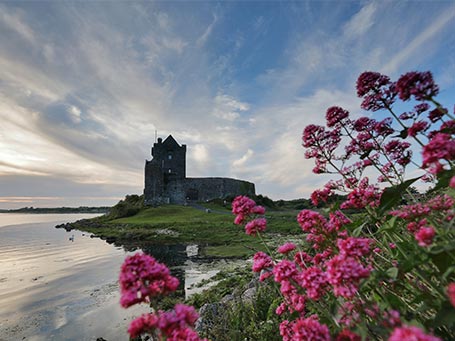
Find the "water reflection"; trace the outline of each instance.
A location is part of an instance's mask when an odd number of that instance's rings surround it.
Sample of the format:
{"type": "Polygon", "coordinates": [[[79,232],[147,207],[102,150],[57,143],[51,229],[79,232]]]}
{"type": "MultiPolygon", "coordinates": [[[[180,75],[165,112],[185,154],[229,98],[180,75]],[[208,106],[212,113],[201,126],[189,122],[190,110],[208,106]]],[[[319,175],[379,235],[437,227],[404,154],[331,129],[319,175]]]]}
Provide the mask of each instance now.
{"type": "Polygon", "coordinates": [[[181,244],[166,245],[160,244],[143,244],[131,244],[122,246],[126,251],[131,252],[140,250],[152,256],[158,261],[165,264],[170,268],[172,275],[178,278],[180,282],[179,288],[186,298],[197,292],[200,292],[208,286],[195,287],[201,281],[209,279],[218,273],[222,268],[226,266],[226,261],[222,260],[214,260],[214,258],[202,256],[202,249],[196,244],[187,245],[181,244]]]}
{"type": "MultiPolygon", "coordinates": [[[[51,223],[36,223],[0,227],[0,339],[11,340],[19,340],[25,338],[29,340],[95,340],[98,336],[111,341],[127,339],[126,333],[127,327],[132,318],[150,310],[146,305],[131,307],[125,310],[119,306],[118,271],[126,255],[142,250],[169,266],[173,275],[179,279],[186,296],[202,289],[191,286],[216,274],[227,263],[217,262],[202,256],[203,250],[196,245],[162,245],[146,244],[117,247],[97,238],[90,238],[89,234],[75,230],[68,232],[62,229],[54,229],[55,224],[75,220],[74,216],[59,215],[59,220],[51,223]]],[[[27,215],[26,221],[32,220],[32,215],[27,215]]],[[[49,219],[41,214],[37,219],[49,219]]]]}

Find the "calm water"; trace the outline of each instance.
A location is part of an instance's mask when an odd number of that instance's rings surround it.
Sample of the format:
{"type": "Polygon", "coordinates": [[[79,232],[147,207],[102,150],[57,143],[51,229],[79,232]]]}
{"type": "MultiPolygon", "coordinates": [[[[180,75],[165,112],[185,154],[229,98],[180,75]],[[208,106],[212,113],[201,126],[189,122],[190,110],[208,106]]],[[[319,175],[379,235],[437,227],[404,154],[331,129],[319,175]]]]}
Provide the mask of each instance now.
{"type": "MultiPolygon", "coordinates": [[[[109,341],[116,340],[128,340],[126,330],[130,320],[135,316],[147,311],[147,307],[132,307],[125,310],[120,307],[117,281],[119,268],[127,253],[123,248],[113,246],[97,238],[92,238],[87,234],[77,231],[66,232],[62,229],[54,229],[56,224],[94,216],[77,214],[0,214],[0,340],[94,340],[98,337],[102,337],[109,341]],[[74,241],[69,240],[74,235],[74,241]]],[[[193,261],[187,257],[174,257],[179,260],[174,265],[180,275],[188,294],[192,292],[191,285],[216,274],[218,265],[204,265],[193,261]]],[[[171,246],[155,250],[152,246],[147,252],[158,251],[157,259],[164,255],[164,258],[173,259],[175,251],[171,246]]],[[[197,256],[197,246],[186,247],[182,246],[177,249],[180,256],[197,256]]]]}

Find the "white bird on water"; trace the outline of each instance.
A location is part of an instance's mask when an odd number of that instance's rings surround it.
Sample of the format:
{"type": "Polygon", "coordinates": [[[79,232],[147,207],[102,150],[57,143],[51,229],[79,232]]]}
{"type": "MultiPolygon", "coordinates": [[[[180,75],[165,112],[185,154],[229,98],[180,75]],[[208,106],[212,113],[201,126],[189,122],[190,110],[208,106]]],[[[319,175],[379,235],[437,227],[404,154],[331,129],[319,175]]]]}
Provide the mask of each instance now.
{"type": "Polygon", "coordinates": [[[68,239],[73,242],[74,242],[74,235],[73,235],[68,239]]]}

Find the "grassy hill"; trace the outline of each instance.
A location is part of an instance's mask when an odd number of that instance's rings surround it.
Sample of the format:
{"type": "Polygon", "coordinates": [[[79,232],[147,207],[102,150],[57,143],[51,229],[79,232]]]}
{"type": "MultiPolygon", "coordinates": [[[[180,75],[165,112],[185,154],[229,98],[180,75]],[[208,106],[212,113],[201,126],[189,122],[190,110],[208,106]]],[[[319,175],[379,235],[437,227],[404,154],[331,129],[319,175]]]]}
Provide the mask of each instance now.
{"type": "MultiPolygon", "coordinates": [[[[228,257],[232,256],[241,257],[246,257],[264,248],[258,239],[245,234],[243,227],[233,224],[234,217],[230,212],[230,204],[224,207],[222,203],[214,202],[197,204],[197,208],[189,206],[167,205],[156,207],[143,207],[141,196],[128,196],[112,208],[110,214],[105,216],[88,220],[83,220],[73,224],[75,228],[96,234],[97,236],[105,238],[118,244],[198,244],[204,247],[204,252],[210,256],[228,257]]],[[[264,237],[272,246],[283,240],[285,236],[302,233],[296,221],[297,211],[293,210],[266,211],[268,223],[267,232],[264,237]]]]}

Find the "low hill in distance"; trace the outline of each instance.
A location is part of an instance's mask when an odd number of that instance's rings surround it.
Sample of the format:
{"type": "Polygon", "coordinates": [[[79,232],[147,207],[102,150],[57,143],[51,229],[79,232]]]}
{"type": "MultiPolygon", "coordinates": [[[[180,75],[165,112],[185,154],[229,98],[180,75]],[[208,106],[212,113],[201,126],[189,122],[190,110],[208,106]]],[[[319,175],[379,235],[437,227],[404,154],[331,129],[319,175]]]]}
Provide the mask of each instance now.
{"type": "Polygon", "coordinates": [[[65,207],[45,208],[41,208],[27,207],[16,209],[0,209],[0,213],[23,213],[44,214],[56,214],[79,213],[107,213],[110,211],[111,207],[104,206],[100,207],[93,207],[82,206],[78,207],[65,207]]]}

